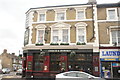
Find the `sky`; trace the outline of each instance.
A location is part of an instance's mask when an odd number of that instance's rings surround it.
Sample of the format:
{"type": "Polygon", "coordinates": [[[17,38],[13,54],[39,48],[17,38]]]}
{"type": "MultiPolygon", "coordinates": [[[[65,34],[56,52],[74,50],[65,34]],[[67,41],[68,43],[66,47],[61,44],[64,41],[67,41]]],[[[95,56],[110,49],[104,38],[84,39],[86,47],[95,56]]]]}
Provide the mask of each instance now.
{"type": "MultiPolygon", "coordinates": [[[[85,4],[89,1],[87,0],[0,0],[0,54],[2,53],[4,49],[7,49],[8,53],[15,53],[17,55],[22,54],[22,48],[24,43],[24,39],[25,23],[25,12],[31,8],[39,7],[50,6],[62,5],[77,4],[85,4]]],[[[120,0],[97,0],[98,5],[99,4],[106,3],[116,3],[120,1],[120,0]]]]}

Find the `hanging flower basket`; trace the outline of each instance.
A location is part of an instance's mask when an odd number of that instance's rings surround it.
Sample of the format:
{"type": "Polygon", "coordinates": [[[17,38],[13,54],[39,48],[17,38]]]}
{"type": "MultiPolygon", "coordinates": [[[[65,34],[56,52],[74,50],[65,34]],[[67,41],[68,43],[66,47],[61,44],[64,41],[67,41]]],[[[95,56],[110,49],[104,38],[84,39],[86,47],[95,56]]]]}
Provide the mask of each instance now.
{"type": "Polygon", "coordinates": [[[75,57],[76,56],[76,52],[74,51],[73,51],[70,53],[70,57],[75,57]]]}

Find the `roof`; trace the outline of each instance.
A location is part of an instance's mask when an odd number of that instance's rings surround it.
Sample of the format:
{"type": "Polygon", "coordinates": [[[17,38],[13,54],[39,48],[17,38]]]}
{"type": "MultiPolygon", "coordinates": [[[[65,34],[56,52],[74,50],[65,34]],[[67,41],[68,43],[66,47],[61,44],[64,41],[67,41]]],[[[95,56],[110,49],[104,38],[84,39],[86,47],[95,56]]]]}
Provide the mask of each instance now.
{"type": "Polygon", "coordinates": [[[87,5],[89,4],[71,4],[69,5],[63,5],[51,6],[39,7],[34,8],[30,8],[26,13],[31,10],[34,9],[46,8],[50,8],[61,7],[74,6],[87,5]]]}
{"type": "MultiPolygon", "coordinates": [[[[39,9],[42,8],[40,9],[45,8],[50,8],[63,7],[74,6],[87,5],[91,5],[88,3],[84,4],[76,4],[64,5],[51,6],[40,7],[30,8],[26,13],[33,9],[39,9]]],[[[116,3],[112,3],[104,4],[97,4],[98,9],[99,8],[106,7],[120,7],[120,2],[116,3]]]]}
{"type": "Polygon", "coordinates": [[[116,7],[120,7],[120,2],[116,3],[112,3],[106,4],[98,4],[97,7],[99,8],[103,8],[116,7]]]}

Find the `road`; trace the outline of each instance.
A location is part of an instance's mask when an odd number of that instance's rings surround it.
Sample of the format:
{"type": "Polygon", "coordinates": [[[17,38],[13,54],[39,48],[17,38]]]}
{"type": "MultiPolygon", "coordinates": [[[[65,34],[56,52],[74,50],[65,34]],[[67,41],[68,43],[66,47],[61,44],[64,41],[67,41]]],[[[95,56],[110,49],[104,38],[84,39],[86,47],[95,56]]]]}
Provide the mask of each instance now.
{"type": "Polygon", "coordinates": [[[21,77],[21,75],[16,75],[16,72],[11,72],[8,74],[0,74],[0,80],[23,80],[21,77]]]}

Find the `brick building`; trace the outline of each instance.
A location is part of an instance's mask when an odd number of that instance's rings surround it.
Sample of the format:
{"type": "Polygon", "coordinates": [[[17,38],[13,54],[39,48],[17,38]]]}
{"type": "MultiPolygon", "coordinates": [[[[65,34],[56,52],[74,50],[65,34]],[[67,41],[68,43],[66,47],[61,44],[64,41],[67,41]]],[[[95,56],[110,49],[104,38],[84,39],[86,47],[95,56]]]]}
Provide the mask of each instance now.
{"type": "Polygon", "coordinates": [[[12,70],[12,71],[16,70],[20,68],[22,68],[22,61],[21,57],[15,55],[15,53],[10,54],[9,52],[8,54],[6,49],[5,48],[3,52],[0,56],[0,57],[2,68],[8,68],[12,70]]]}
{"type": "Polygon", "coordinates": [[[120,32],[120,23],[119,25],[120,19],[120,3],[103,4],[99,4],[94,0],[89,0],[89,2],[85,4],[62,5],[58,6],[50,6],[44,7],[30,8],[26,13],[26,27],[24,44],[23,51],[24,62],[23,64],[24,72],[23,76],[36,76],[35,74],[43,76],[44,72],[48,73],[49,74],[55,73],[55,71],[56,71],[60,72],[61,68],[63,68],[67,71],[68,71],[70,67],[74,69],[78,66],[80,70],[88,72],[96,76],[106,77],[106,70],[110,73],[109,77],[118,77],[120,76],[115,76],[114,72],[115,73],[119,74],[120,55],[116,55],[108,56],[110,55],[103,56],[103,51],[106,55],[105,51],[118,51],[119,53],[120,45],[119,47],[120,41],[120,35],[118,35],[120,32]],[[44,53],[44,57],[39,56],[39,55],[43,55],[44,53]],[[42,73],[38,73],[38,71],[43,72],[43,75],[42,73]],[[107,69],[108,66],[111,68],[107,69]],[[103,65],[107,63],[108,65],[103,65]],[[52,67],[57,66],[54,68],[52,67]]]}

